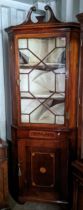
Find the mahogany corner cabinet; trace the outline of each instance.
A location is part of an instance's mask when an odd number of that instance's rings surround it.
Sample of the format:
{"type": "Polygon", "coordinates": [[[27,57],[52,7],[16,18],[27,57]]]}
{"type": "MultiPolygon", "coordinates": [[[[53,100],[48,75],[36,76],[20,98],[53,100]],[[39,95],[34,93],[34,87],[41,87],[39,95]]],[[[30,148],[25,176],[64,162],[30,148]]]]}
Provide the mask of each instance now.
{"type": "Polygon", "coordinates": [[[31,21],[31,15],[36,9],[32,6],[25,21],[21,24],[16,26],[12,26],[6,29],[9,40],[9,64],[11,85],[12,117],[11,134],[12,132],[12,141],[9,141],[9,190],[15,199],[20,202],[30,201],[53,202],[68,202],[69,192],[68,188],[69,178],[69,163],[76,158],[76,146],[77,116],[78,84],[78,70],[79,40],[80,28],[78,23],[64,23],[56,19],[50,7],[45,6],[45,16],[37,16],[37,20],[35,23],[31,21]],[[48,9],[50,14],[48,20],[47,19],[48,9]]]}

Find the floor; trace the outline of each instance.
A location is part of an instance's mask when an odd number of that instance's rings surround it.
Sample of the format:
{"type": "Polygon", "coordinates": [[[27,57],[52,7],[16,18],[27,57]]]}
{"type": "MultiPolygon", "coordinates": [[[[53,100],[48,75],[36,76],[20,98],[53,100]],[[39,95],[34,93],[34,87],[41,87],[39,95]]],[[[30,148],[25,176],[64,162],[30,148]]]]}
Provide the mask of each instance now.
{"type": "MultiPolygon", "coordinates": [[[[12,197],[10,195],[9,198],[9,206],[11,210],[64,210],[64,209],[64,208],[59,206],[59,205],[54,204],[42,203],[38,202],[40,203],[34,202],[27,202],[24,204],[20,204],[16,203],[12,197]]],[[[66,207],[65,210],[67,210],[67,209],[66,207]]],[[[3,210],[5,210],[4,208],[3,210]]]]}

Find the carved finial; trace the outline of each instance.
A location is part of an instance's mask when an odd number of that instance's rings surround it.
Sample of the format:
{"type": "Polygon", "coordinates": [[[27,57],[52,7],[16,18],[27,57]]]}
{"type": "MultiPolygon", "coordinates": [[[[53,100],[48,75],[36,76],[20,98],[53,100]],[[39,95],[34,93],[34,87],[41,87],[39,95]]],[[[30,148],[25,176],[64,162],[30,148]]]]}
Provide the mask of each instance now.
{"type": "Polygon", "coordinates": [[[78,13],[80,14],[76,15],[77,18],[80,23],[83,23],[83,13],[78,13]]]}
{"type": "Polygon", "coordinates": [[[31,22],[31,15],[33,11],[36,11],[36,7],[34,6],[32,7],[31,7],[27,15],[26,20],[22,23],[26,24],[30,22],[31,22]]]}
{"type": "Polygon", "coordinates": [[[60,22],[55,16],[50,6],[48,5],[46,5],[45,8],[45,10],[49,10],[50,12],[50,17],[49,21],[52,21],[53,23],[53,21],[57,23],[61,23],[60,22]]]}
{"type": "Polygon", "coordinates": [[[35,6],[31,7],[27,15],[26,20],[20,25],[30,23],[32,22],[33,23],[32,19],[31,21],[31,16],[32,12],[34,12],[38,14],[38,13],[40,14],[36,16],[35,14],[35,16],[37,20],[37,23],[46,22],[54,22],[59,23],[61,22],[57,19],[56,18],[50,6],[48,5],[46,5],[45,8],[45,10],[37,10],[35,6]],[[48,18],[48,15],[46,15],[48,9],[49,12],[50,10],[50,15],[49,20],[46,20],[45,16],[46,17],[47,16],[48,18]]]}

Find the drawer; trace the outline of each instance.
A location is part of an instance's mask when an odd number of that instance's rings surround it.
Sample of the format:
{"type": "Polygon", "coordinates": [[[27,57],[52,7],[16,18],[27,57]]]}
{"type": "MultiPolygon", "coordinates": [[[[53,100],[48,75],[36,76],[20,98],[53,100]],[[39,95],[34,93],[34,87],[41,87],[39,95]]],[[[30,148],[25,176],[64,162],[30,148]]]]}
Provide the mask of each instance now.
{"type": "Polygon", "coordinates": [[[38,131],[32,130],[30,131],[29,132],[29,137],[32,138],[37,138],[35,139],[39,138],[51,140],[52,139],[56,139],[54,140],[58,139],[62,138],[62,139],[67,137],[67,133],[66,132],[58,131],[53,132],[51,131],[38,131]]]}
{"type": "Polygon", "coordinates": [[[49,140],[54,139],[54,140],[63,139],[65,138],[66,139],[68,135],[69,131],[63,131],[59,130],[55,131],[43,130],[26,130],[28,129],[24,130],[21,129],[17,131],[17,138],[19,139],[23,139],[25,138],[29,139],[27,138],[32,139],[38,139],[36,138],[41,139],[45,139],[49,140]]]}

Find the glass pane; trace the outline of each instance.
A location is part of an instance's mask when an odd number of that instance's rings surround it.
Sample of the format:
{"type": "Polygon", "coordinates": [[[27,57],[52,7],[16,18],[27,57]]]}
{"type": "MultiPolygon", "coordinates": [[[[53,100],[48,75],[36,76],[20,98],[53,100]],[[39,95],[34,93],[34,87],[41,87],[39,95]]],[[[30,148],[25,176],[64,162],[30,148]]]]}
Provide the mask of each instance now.
{"type": "Polygon", "coordinates": [[[50,110],[56,115],[64,115],[64,103],[62,103],[56,104],[56,100],[52,100],[50,106],[50,110]]]}
{"type": "Polygon", "coordinates": [[[64,37],[59,37],[61,38],[56,38],[56,47],[65,47],[66,45],[66,38],[64,37]]]}
{"type": "Polygon", "coordinates": [[[64,124],[64,116],[56,116],[56,124],[64,124]]]}
{"type": "Polygon", "coordinates": [[[63,124],[63,118],[65,117],[59,115],[64,115],[64,103],[58,104],[57,103],[54,107],[52,104],[52,100],[49,100],[35,110],[30,116],[30,121],[35,123],[39,122],[37,123],[55,123],[55,116],[56,114],[60,116],[57,117],[56,115],[56,123],[59,124],[63,124]]]}
{"type": "Polygon", "coordinates": [[[65,66],[66,60],[66,56],[65,58],[66,52],[66,38],[64,37],[56,37],[54,38],[47,38],[27,39],[29,38],[23,39],[19,39],[18,41],[19,59],[20,89],[21,105],[21,122],[29,123],[27,122],[35,123],[39,123],[60,124],[64,124],[64,120],[65,100],[65,82],[66,64],[65,66]]]}
{"type": "Polygon", "coordinates": [[[30,99],[21,99],[21,113],[24,114],[29,114],[36,108],[40,105],[40,102],[38,100],[30,99]]]}
{"type": "Polygon", "coordinates": [[[18,48],[19,46],[20,65],[21,64],[29,64],[34,65],[34,63],[37,63],[46,57],[46,55],[52,51],[55,47],[55,38],[50,39],[50,38],[48,39],[22,39],[23,40],[19,39],[18,48]]]}
{"type": "Polygon", "coordinates": [[[54,124],[55,122],[55,116],[44,106],[42,105],[36,109],[30,116],[30,122],[37,123],[49,123],[54,124]]]}
{"type": "Polygon", "coordinates": [[[27,48],[27,39],[19,39],[18,42],[18,47],[21,48],[27,48]]]}
{"type": "Polygon", "coordinates": [[[30,116],[31,122],[33,121],[34,122],[40,121],[40,123],[44,123],[48,122],[51,123],[55,123],[55,115],[64,115],[64,103],[59,104],[55,104],[54,106],[54,100],[48,100],[45,102],[36,109],[30,116]]]}
{"type": "Polygon", "coordinates": [[[28,42],[28,47],[30,51],[31,51],[37,56],[41,59],[42,59],[50,52],[55,48],[55,38],[49,39],[51,38],[47,39],[43,39],[45,38],[41,39],[29,39],[28,42]]]}
{"type": "Polygon", "coordinates": [[[28,75],[26,74],[22,75],[24,74],[20,74],[20,91],[28,91],[28,75]]]}
{"type": "Polygon", "coordinates": [[[30,122],[29,121],[29,115],[21,115],[21,122],[26,123],[30,122]]]}
{"type": "Polygon", "coordinates": [[[21,50],[19,51],[20,59],[20,64],[27,64],[34,65],[34,64],[39,62],[40,60],[35,56],[28,50],[26,49],[21,50]]]}
{"type": "Polygon", "coordinates": [[[53,72],[52,71],[48,72],[50,71],[43,71],[35,69],[31,72],[30,77],[30,92],[37,97],[43,97],[47,98],[48,97],[55,92],[55,76],[53,72]]]}
{"type": "Polygon", "coordinates": [[[56,74],[56,91],[59,92],[64,92],[65,90],[65,74],[56,74]]]}
{"type": "Polygon", "coordinates": [[[51,65],[50,64],[52,65],[57,64],[65,64],[65,48],[55,48],[55,50],[48,55],[45,59],[44,61],[47,65],[51,65]]]}

